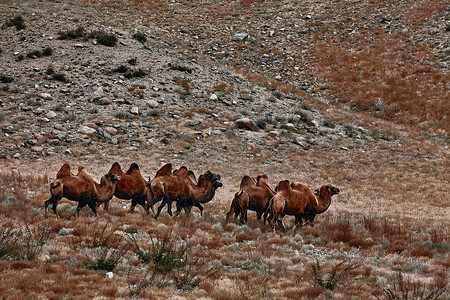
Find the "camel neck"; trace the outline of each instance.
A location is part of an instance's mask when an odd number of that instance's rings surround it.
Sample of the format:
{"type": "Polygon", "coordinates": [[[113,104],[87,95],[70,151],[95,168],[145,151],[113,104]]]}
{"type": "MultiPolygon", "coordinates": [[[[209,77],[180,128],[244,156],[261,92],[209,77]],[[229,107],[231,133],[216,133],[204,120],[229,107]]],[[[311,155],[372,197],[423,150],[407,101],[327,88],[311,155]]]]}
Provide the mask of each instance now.
{"type": "Polygon", "coordinates": [[[330,195],[327,195],[323,196],[316,196],[318,202],[317,211],[318,214],[325,212],[328,209],[331,204],[331,197],[330,195]]]}

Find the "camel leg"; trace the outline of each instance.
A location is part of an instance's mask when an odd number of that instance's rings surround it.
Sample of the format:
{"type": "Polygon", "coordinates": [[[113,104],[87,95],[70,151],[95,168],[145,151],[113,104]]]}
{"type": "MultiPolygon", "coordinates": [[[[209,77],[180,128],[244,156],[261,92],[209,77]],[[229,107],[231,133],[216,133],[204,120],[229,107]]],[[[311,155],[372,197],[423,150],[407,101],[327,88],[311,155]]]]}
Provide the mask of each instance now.
{"type": "Polygon", "coordinates": [[[56,208],[59,200],[61,200],[61,198],[60,197],[52,196],[52,197],[44,202],[44,217],[46,217],[49,205],[52,204],[52,209],[57,217],[58,218],[60,218],[59,214],[57,212],[56,208]]]}
{"type": "Polygon", "coordinates": [[[105,211],[108,211],[109,209],[109,204],[110,200],[108,200],[104,202],[104,206],[103,207],[105,211]]]}
{"type": "Polygon", "coordinates": [[[157,211],[156,218],[159,217],[160,213],[164,206],[168,203],[166,199],[164,197],[160,206],[159,206],[157,211]]]}
{"type": "Polygon", "coordinates": [[[308,217],[309,221],[309,225],[312,227],[314,227],[315,224],[314,223],[315,215],[316,217],[317,211],[315,210],[313,210],[309,212],[308,217]]]}
{"type": "Polygon", "coordinates": [[[200,203],[196,202],[197,203],[193,205],[197,207],[198,207],[200,211],[202,217],[203,215],[203,210],[204,210],[202,205],[200,203]]]}
{"type": "Polygon", "coordinates": [[[94,200],[90,200],[92,201],[89,201],[88,205],[94,213],[96,217],[98,215],[97,213],[95,201],[94,200]]]}

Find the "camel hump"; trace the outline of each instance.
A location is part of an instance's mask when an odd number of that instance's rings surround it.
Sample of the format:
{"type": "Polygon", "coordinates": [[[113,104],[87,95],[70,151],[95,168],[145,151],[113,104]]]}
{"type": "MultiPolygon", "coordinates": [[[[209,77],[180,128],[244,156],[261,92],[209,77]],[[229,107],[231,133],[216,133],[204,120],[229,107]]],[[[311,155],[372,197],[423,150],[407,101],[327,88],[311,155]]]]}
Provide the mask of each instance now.
{"type": "Polygon", "coordinates": [[[195,175],[193,171],[189,170],[188,173],[188,175],[191,181],[195,184],[197,184],[198,183],[195,175]]]}
{"type": "Polygon", "coordinates": [[[259,175],[257,178],[257,183],[267,183],[268,181],[268,176],[266,174],[261,174],[263,175],[259,175]]]}
{"type": "Polygon", "coordinates": [[[85,167],[80,165],[78,168],[78,172],[77,175],[78,175],[83,172],[86,172],[86,168],[85,167]]]}
{"type": "Polygon", "coordinates": [[[282,180],[284,181],[280,181],[275,190],[278,192],[281,191],[286,190],[290,190],[291,188],[290,184],[288,180],[282,180]]]}
{"type": "Polygon", "coordinates": [[[132,163],[129,168],[127,172],[125,173],[128,175],[129,175],[137,170],[138,171],[139,171],[139,167],[137,163],[132,163]]]}
{"type": "Polygon", "coordinates": [[[69,176],[70,176],[74,175],[71,173],[70,166],[68,163],[64,163],[63,165],[57,173],[56,177],[57,179],[69,176]]]}
{"type": "Polygon", "coordinates": [[[242,188],[243,187],[248,186],[252,186],[256,185],[256,181],[254,179],[247,175],[246,175],[242,178],[241,183],[241,190],[242,188]]]}
{"type": "Polygon", "coordinates": [[[109,173],[113,173],[115,174],[120,173],[122,172],[120,164],[118,162],[114,162],[112,166],[109,171],[109,173]]]}
{"type": "Polygon", "coordinates": [[[158,170],[155,176],[156,177],[162,176],[166,176],[172,174],[172,164],[170,163],[168,163],[166,164],[158,170]]]}
{"type": "Polygon", "coordinates": [[[178,169],[173,171],[173,174],[177,175],[188,176],[189,171],[188,170],[186,166],[183,166],[178,169]]]}

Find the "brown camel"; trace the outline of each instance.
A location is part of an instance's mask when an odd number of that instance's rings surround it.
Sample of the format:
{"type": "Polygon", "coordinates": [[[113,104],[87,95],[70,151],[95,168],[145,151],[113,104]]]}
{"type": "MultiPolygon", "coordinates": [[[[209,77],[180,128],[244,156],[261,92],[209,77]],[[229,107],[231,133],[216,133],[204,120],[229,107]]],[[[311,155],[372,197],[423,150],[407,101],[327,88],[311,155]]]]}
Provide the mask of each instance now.
{"type": "Polygon", "coordinates": [[[163,207],[168,203],[168,212],[170,216],[172,216],[171,205],[173,201],[185,201],[190,197],[190,193],[189,186],[185,184],[183,180],[172,172],[172,165],[168,163],[158,170],[154,179],[150,180],[147,184],[150,196],[148,205],[150,209],[151,209],[156,219],[158,217],[163,207]],[[154,204],[162,200],[164,202],[159,206],[156,215],[153,209],[154,204]]]}
{"type": "Polygon", "coordinates": [[[108,173],[101,178],[100,184],[96,183],[86,172],[84,167],[80,167],[77,175],[70,175],[70,167],[65,163],[56,176],[66,173],[65,175],[53,181],[50,185],[51,198],[44,202],[45,215],[47,214],[48,206],[52,203],[52,209],[58,218],[60,217],[56,210],[58,201],[64,198],[73,201],[78,202],[77,211],[76,215],[78,216],[84,206],[88,205],[94,213],[97,216],[96,203],[97,199],[103,200],[104,199],[111,198],[115,188],[115,185],[119,177],[113,174],[108,173]]]}
{"type": "Polygon", "coordinates": [[[177,216],[183,207],[188,214],[194,206],[198,207],[202,216],[203,210],[202,205],[211,201],[215,195],[215,192],[218,188],[223,186],[221,182],[219,181],[221,178],[219,174],[215,174],[208,170],[205,174],[202,174],[199,178],[198,182],[196,181],[194,172],[190,171],[184,166],[174,172],[174,175],[184,182],[183,183],[189,187],[189,191],[190,197],[184,200],[185,202],[181,201],[177,201],[177,216]]]}
{"type": "MultiPolygon", "coordinates": [[[[120,180],[117,182],[115,191],[114,196],[120,199],[127,200],[131,200],[131,206],[129,212],[133,212],[137,204],[141,205],[146,211],[148,213],[148,209],[147,202],[149,198],[149,192],[146,186],[146,181],[142,176],[140,172],[139,167],[136,163],[132,163],[126,173],[123,172],[119,163],[115,162],[109,171],[111,173],[120,176],[120,180]]],[[[109,206],[109,199],[105,203],[105,210],[107,210],[109,206]]]]}
{"type": "Polygon", "coordinates": [[[310,226],[314,226],[314,218],[319,211],[322,213],[328,208],[331,202],[331,196],[339,193],[339,189],[329,185],[322,186],[317,197],[314,195],[309,188],[299,183],[295,183],[289,184],[289,181],[286,180],[279,183],[276,189],[277,193],[270,201],[265,214],[264,215],[264,221],[266,221],[267,214],[269,214],[268,221],[273,225],[275,231],[275,223],[284,228],[282,221],[283,215],[294,215],[296,219],[295,225],[302,225],[302,219],[309,220],[310,226]]]}
{"type": "Polygon", "coordinates": [[[258,176],[256,181],[247,175],[242,178],[239,192],[235,194],[231,204],[230,211],[226,215],[226,220],[225,224],[229,222],[230,217],[234,212],[234,218],[235,220],[239,214],[240,216],[240,222],[243,223],[248,220],[247,215],[247,210],[251,210],[256,212],[258,221],[260,220],[262,215],[266,210],[267,205],[270,199],[275,195],[275,191],[268,185],[268,176],[264,174],[259,176],[258,176]]]}

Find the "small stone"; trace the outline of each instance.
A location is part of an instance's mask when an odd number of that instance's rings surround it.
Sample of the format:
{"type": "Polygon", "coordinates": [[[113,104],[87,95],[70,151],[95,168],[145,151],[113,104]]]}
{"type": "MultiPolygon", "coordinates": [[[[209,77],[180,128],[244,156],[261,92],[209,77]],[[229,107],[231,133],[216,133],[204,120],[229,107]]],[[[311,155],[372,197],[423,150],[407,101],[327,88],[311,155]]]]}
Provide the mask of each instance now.
{"type": "Polygon", "coordinates": [[[40,153],[42,152],[44,148],[40,146],[35,146],[31,148],[32,153],[33,152],[40,153]]]}
{"type": "Polygon", "coordinates": [[[17,153],[12,156],[12,157],[16,159],[17,159],[21,157],[21,154],[19,153],[17,153]]]}
{"type": "Polygon", "coordinates": [[[257,126],[249,119],[247,118],[242,118],[237,120],[236,119],[235,123],[240,129],[244,129],[249,130],[256,131],[258,130],[257,126]]]}
{"type": "Polygon", "coordinates": [[[111,135],[113,135],[117,133],[117,129],[116,129],[113,127],[107,126],[109,127],[104,128],[104,131],[111,135]]]}
{"type": "Polygon", "coordinates": [[[132,107],[131,109],[131,113],[135,115],[138,115],[139,113],[139,111],[138,107],[132,107]]]}
{"type": "Polygon", "coordinates": [[[148,102],[147,100],[147,105],[152,108],[157,108],[159,105],[157,101],[153,100],[149,100],[148,102]]]}
{"type": "Polygon", "coordinates": [[[34,111],[35,114],[39,114],[43,113],[44,110],[42,108],[38,108],[35,110],[34,111]]]}
{"type": "Polygon", "coordinates": [[[114,276],[113,272],[107,272],[106,275],[107,278],[112,279],[114,276]]]}
{"type": "Polygon", "coordinates": [[[286,126],[287,129],[291,131],[296,129],[295,128],[294,124],[290,123],[287,123],[286,126]]]}
{"type": "Polygon", "coordinates": [[[214,94],[211,94],[209,99],[213,101],[214,101],[218,100],[218,96],[217,95],[213,93],[214,94]]]}
{"type": "Polygon", "coordinates": [[[276,131],[277,130],[273,130],[269,132],[269,135],[275,137],[279,137],[280,136],[280,132],[276,131]]]}
{"type": "Polygon", "coordinates": [[[51,119],[52,119],[58,115],[53,111],[49,111],[46,115],[46,118],[51,119]]]}
{"type": "Polygon", "coordinates": [[[314,120],[312,120],[311,123],[314,127],[318,128],[319,126],[319,125],[318,121],[314,120]]]}
{"type": "Polygon", "coordinates": [[[233,35],[232,40],[235,41],[242,41],[248,38],[248,34],[244,33],[240,33],[233,35]]]}
{"type": "Polygon", "coordinates": [[[307,148],[309,145],[305,137],[301,136],[299,136],[295,139],[295,143],[299,145],[303,148],[307,148]]]}
{"type": "Polygon", "coordinates": [[[40,93],[39,92],[38,97],[44,99],[51,98],[51,95],[48,93],[40,93]]]}
{"type": "Polygon", "coordinates": [[[94,129],[83,125],[79,127],[77,131],[79,133],[87,134],[91,134],[96,133],[96,129],[94,129]]]}

